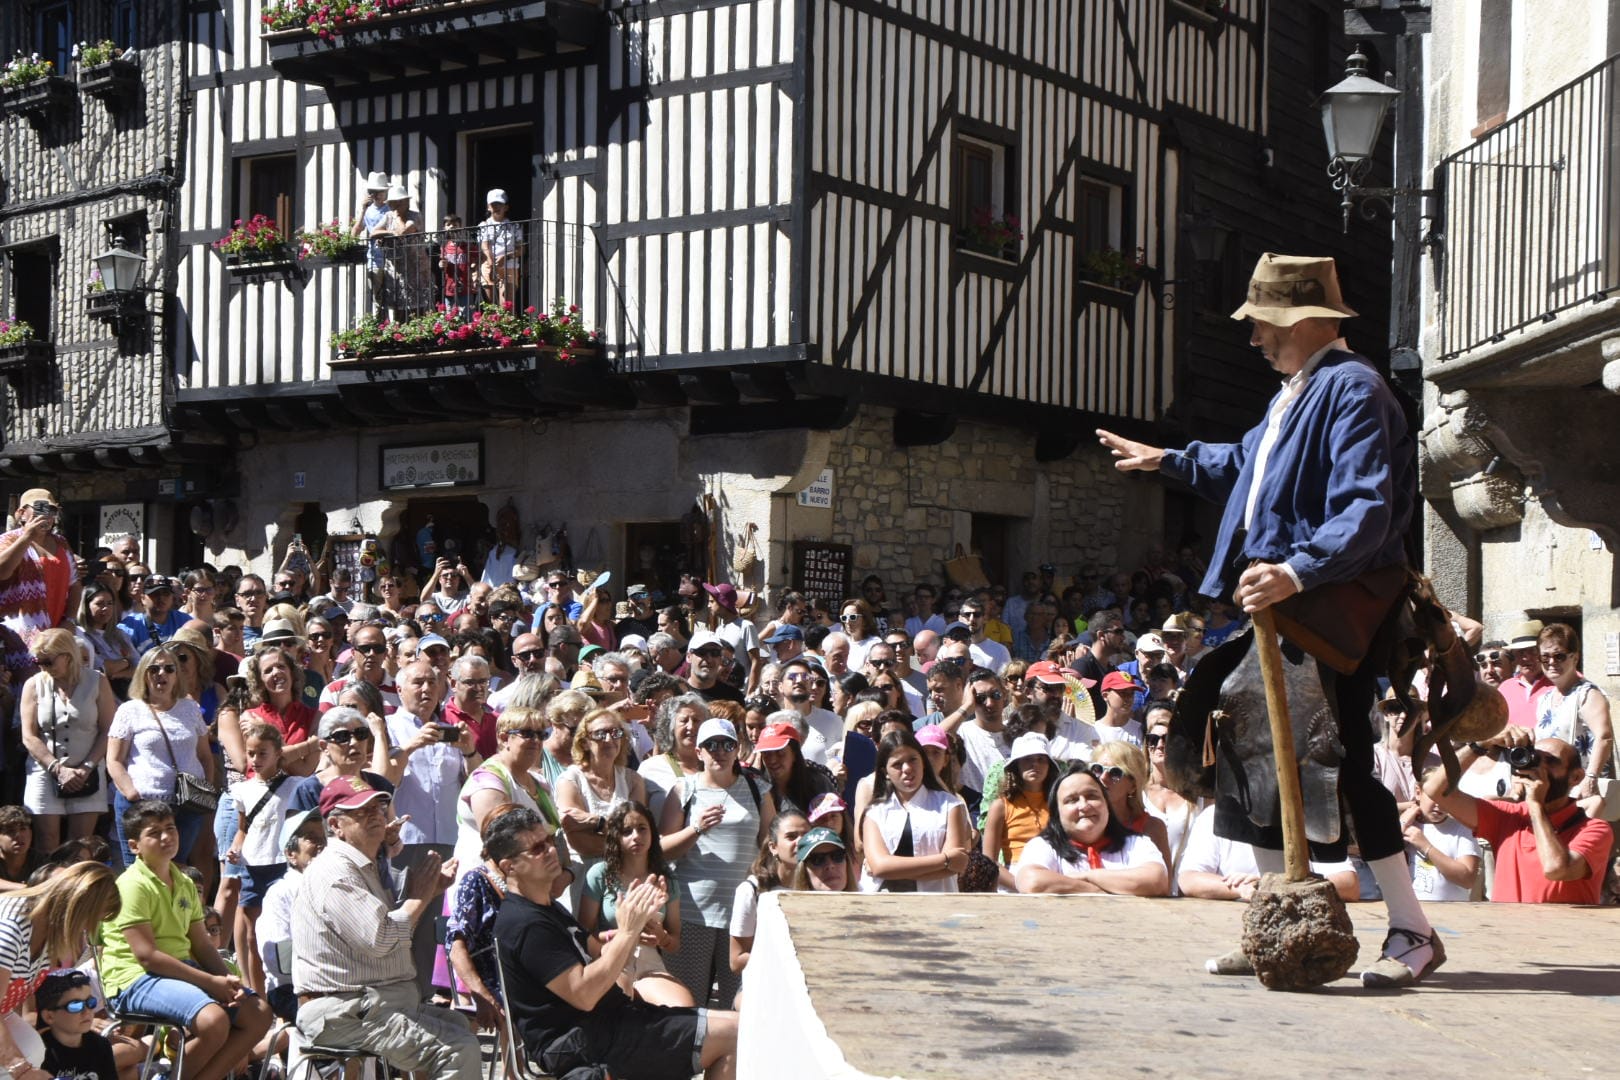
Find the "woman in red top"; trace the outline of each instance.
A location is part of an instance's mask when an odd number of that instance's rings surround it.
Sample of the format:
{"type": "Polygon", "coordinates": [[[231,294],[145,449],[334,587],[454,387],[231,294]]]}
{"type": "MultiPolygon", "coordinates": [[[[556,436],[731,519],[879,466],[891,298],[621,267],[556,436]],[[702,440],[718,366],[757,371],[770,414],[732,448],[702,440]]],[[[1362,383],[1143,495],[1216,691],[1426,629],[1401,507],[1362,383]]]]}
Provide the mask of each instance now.
{"type": "Polygon", "coordinates": [[[64,537],[56,531],[61,506],[47,489],[37,488],[23,493],[15,515],[19,527],[0,537],[0,620],[29,644],[38,632],[62,625],[65,618],[77,610],[81,592],[74,553],[64,537]]]}
{"type": "Polygon", "coordinates": [[[309,776],[319,763],[320,745],[314,737],[319,721],[318,712],[301,702],[296,688],[301,687],[302,671],[291,649],[273,646],[262,649],[248,666],[247,674],[252,707],[242,718],[244,726],[256,720],[271,724],[283,735],[282,770],[297,776],[309,776]]]}

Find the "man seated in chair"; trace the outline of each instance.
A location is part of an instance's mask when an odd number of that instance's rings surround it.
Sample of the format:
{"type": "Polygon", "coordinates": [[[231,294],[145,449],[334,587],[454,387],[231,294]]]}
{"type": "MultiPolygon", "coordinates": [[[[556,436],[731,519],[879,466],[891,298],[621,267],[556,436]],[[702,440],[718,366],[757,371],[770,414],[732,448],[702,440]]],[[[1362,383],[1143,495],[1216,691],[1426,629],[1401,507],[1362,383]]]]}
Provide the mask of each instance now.
{"type": "Polygon", "coordinates": [[[735,1080],[736,1012],[657,1006],[628,996],[617,983],[641,941],[641,930],[668,900],[666,881],[656,877],[628,884],[617,904],[617,930],[604,944],[585,932],[567,911],[552,901],[554,883],[561,870],[554,840],[543,820],[529,810],[516,810],[493,821],[485,838],[485,852],[506,876],[507,894],[496,921],[499,963],[506,974],[507,1005],[526,1053],[550,1074],[570,1080],[627,1076],[642,1080],[688,1080],[701,1070],[709,1080],[735,1080]]]}
{"type": "Polygon", "coordinates": [[[390,826],[390,797],[359,778],[339,777],[325,785],[318,804],[328,832],[328,847],[309,863],[292,921],[293,983],[298,991],[297,1027],[312,1046],[376,1055],[393,1068],[440,1080],[478,1080],[480,1070],[479,1044],[466,1019],[451,1011],[422,1003],[410,947],[417,922],[437,909],[438,898],[454,878],[455,860],[442,865],[438,855],[429,853],[407,878],[402,902],[396,908],[375,861],[390,826]]]}

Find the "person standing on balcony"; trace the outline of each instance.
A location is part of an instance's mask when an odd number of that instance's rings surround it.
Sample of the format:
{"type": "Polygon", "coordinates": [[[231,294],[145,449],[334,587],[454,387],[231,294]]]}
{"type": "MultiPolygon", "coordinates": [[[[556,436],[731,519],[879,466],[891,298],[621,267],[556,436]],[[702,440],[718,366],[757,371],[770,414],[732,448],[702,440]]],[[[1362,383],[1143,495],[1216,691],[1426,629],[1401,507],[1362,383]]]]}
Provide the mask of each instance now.
{"type": "Polygon", "coordinates": [[[383,240],[386,284],[385,295],[394,319],[399,322],[427,310],[432,304],[432,289],[421,215],[410,209],[411,196],[404,184],[393,184],[386,193],[388,211],[376,232],[390,239],[383,240]]]}
{"type": "Polygon", "coordinates": [[[371,238],[380,227],[388,211],[386,196],[389,186],[388,174],[374,170],[368,176],[366,184],[367,198],[360,209],[353,228],[353,235],[368,237],[366,266],[373,312],[381,316],[386,314],[384,306],[384,262],[381,242],[371,238]]]}
{"type": "Polygon", "coordinates": [[[475,307],[473,287],[473,266],[475,251],[460,216],[452,213],[445,216],[443,223],[444,234],[440,250],[439,268],[442,274],[442,301],[446,311],[464,319],[470,317],[471,310],[475,307]]]}
{"type": "Polygon", "coordinates": [[[487,195],[489,216],[478,228],[483,275],[489,299],[504,306],[518,307],[522,299],[522,268],[526,245],[522,225],[508,219],[508,198],[505,189],[491,189],[487,195]]]}

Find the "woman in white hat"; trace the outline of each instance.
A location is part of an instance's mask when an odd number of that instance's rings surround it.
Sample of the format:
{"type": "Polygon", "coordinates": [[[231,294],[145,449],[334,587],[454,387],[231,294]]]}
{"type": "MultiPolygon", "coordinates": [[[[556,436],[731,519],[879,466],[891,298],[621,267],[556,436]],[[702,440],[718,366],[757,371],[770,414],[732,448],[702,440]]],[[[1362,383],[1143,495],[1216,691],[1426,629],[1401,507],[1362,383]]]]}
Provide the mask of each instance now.
{"type": "Polygon", "coordinates": [[[370,238],[379,231],[388,211],[386,194],[390,185],[386,172],[374,171],[368,174],[366,185],[367,196],[359,211],[352,230],[353,235],[368,237],[366,263],[373,306],[382,315],[384,287],[382,244],[370,238]]]}
{"type": "Polygon", "coordinates": [[[478,229],[482,269],[490,300],[503,305],[511,304],[515,309],[522,298],[522,266],[526,244],[522,225],[508,219],[509,201],[505,189],[496,188],[489,191],[486,198],[489,215],[478,229]]]}
{"type": "Polygon", "coordinates": [[[394,183],[386,192],[387,212],[378,230],[380,234],[394,239],[384,241],[387,304],[396,322],[431,308],[433,300],[427,248],[422,239],[422,219],[420,213],[410,210],[411,194],[403,183],[394,183]]]}

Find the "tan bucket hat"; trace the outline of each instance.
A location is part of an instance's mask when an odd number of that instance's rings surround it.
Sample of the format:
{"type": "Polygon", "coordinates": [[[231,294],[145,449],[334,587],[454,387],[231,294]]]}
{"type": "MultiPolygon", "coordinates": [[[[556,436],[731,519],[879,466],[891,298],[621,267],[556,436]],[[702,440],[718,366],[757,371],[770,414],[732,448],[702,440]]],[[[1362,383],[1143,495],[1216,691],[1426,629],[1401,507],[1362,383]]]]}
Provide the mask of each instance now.
{"type": "Polygon", "coordinates": [[[1280,255],[1268,252],[1261,256],[1252,275],[1245,303],[1230,315],[1235,320],[1251,318],[1277,326],[1291,326],[1306,318],[1342,318],[1358,315],[1343,300],[1336,272],[1335,260],[1330,257],[1280,255]]]}

